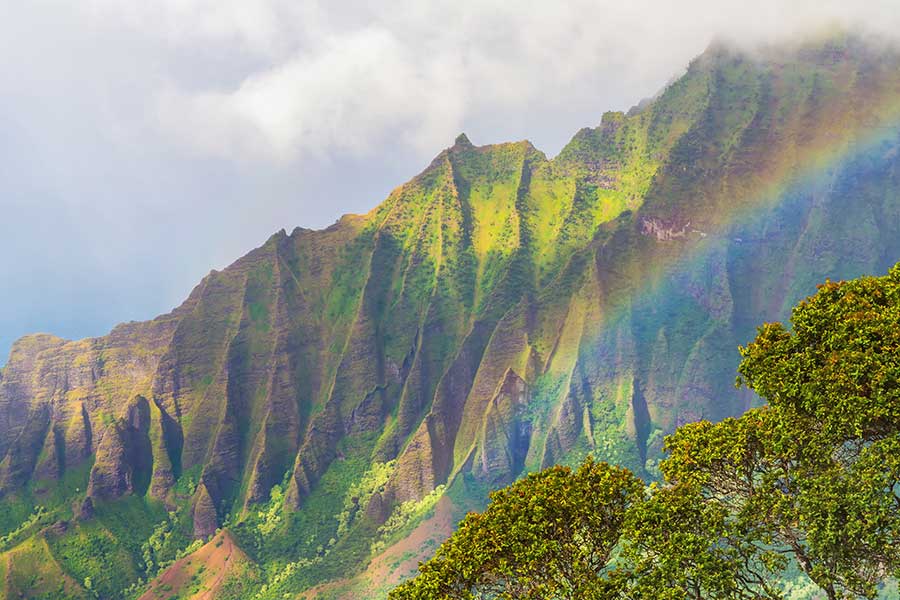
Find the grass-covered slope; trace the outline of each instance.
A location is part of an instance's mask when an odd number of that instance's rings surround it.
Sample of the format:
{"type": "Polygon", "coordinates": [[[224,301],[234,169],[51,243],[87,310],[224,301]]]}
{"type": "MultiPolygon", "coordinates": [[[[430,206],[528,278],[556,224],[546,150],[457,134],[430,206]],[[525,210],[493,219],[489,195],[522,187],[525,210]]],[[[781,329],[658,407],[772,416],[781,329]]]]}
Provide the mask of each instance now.
{"type": "Polygon", "coordinates": [[[780,317],[819,280],[883,271],[900,257],[900,181],[896,127],[900,104],[900,56],[847,36],[749,55],[715,45],[658,97],[627,114],[607,112],[597,128],[583,130],[551,161],[527,142],[476,147],[464,136],[366,216],[347,216],[326,230],[281,232],[231,266],[204,278],[181,307],[150,322],[122,324],[105,337],[72,342],[41,334],[17,342],[0,377],[0,532],[3,552],[43,552],[72,582],[70,597],[89,592],[84,579],[105,598],[138,597],[152,578],[225,526],[258,570],[253,593],[267,599],[314,588],[332,596],[345,589],[359,590],[428,551],[428,544],[404,549],[407,533],[483,502],[486,491],[548,464],[577,462],[586,452],[653,477],[662,435],[685,421],[738,414],[753,401],[732,389],[737,345],[750,338],[755,324],[780,317]],[[117,569],[111,575],[75,550],[92,547],[117,569]]]}

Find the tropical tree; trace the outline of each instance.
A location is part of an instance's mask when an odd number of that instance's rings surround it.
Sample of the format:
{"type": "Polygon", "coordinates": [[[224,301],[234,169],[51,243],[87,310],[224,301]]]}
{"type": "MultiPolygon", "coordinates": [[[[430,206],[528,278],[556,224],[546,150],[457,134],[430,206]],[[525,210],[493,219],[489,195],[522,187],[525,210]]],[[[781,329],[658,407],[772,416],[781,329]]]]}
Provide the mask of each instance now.
{"type": "Polygon", "coordinates": [[[541,599],[556,598],[616,598],[622,582],[610,565],[611,554],[618,543],[627,510],[631,504],[643,496],[643,484],[629,470],[594,461],[590,456],[574,471],[567,467],[555,466],[527,477],[491,495],[489,504],[485,512],[468,514],[451,538],[440,547],[434,558],[420,566],[420,575],[391,593],[390,599],[479,598],[541,599]]]}
{"type": "Polygon", "coordinates": [[[781,597],[772,575],[785,565],[785,558],[760,546],[732,515],[727,505],[708,499],[699,487],[686,484],[660,486],[656,484],[650,486],[646,501],[634,504],[627,515],[620,561],[627,585],[622,589],[621,598],[656,600],[733,600],[776,599],[781,597]]]}
{"type": "Polygon", "coordinates": [[[823,284],[814,296],[799,304],[792,313],[790,330],[778,323],[761,326],[754,342],[742,350],[738,383],[756,391],[769,405],[717,424],[703,422],[684,426],[666,440],[669,456],[661,468],[668,483],[694,486],[705,502],[728,508],[728,518],[742,533],[742,542],[756,546],[755,561],[777,552],[794,563],[832,599],[850,597],[875,597],[878,584],[900,566],[900,364],[900,266],[895,266],[886,277],[823,284]]]}

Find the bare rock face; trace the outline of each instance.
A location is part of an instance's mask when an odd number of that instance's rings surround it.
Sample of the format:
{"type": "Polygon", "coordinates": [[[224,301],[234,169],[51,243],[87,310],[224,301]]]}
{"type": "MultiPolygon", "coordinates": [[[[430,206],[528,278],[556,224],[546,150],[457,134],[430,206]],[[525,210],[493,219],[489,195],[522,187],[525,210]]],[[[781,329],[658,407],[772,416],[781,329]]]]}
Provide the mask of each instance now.
{"type": "Polygon", "coordinates": [[[432,463],[434,452],[431,442],[432,438],[426,421],[416,433],[405,450],[389,482],[387,497],[399,502],[418,499],[422,497],[438,485],[432,463]]]}
{"type": "Polygon", "coordinates": [[[27,424],[33,407],[31,400],[40,392],[41,386],[34,376],[41,363],[39,356],[46,351],[51,351],[66,342],[60,338],[44,334],[37,334],[20,339],[12,347],[8,362],[0,374],[0,454],[6,455],[11,445],[17,441],[19,435],[27,424]]]}
{"type": "Polygon", "coordinates": [[[390,515],[393,507],[390,502],[386,501],[380,492],[375,492],[370,499],[365,508],[366,517],[376,524],[381,524],[385,522],[390,515]]]}
{"type": "Polygon", "coordinates": [[[219,523],[215,504],[205,485],[201,483],[195,495],[193,510],[194,537],[198,539],[207,540],[215,534],[219,523]]]}
{"type": "Polygon", "coordinates": [[[36,406],[24,419],[24,423],[14,440],[7,450],[5,457],[0,464],[0,492],[16,489],[24,485],[30,479],[44,445],[51,421],[49,408],[45,406],[36,406]]]}
{"type": "Polygon", "coordinates": [[[668,241],[686,237],[690,227],[690,221],[680,226],[664,222],[660,219],[647,217],[641,220],[641,234],[654,237],[660,241],[668,241]]]}
{"type": "Polygon", "coordinates": [[[108,426],[104,433],[97,451],[95,462],[91,471],[88,488],[88,495],[99,499],[110,500],[134,493],[144,494],[147,488],[152,460],[152,451],[148,434],[150,425],[149,405],[146,399],[137,395],[129,404],[124,417],[108,426]]]}
{"type": "Polygon", "coordinates": [[[80,504],[76,513],[78,519],[82,521],[90,520],[94,515],[94,504],[91,496],[87,496],[80,504]]]}
{"type": "Polygon", "coordinates": [[[54,523],[48,527],[48,530],[57,535],[64,535],[69,528],[69,521],[61,520],[54,523]]]}
{"type": "Polygon", "coordinates": [[[74,409],[71,417],[63,430],[63,453],[69,461],[69,466],[76,466],[89,457],[93,451],[93,434],[89,415],[86,406],[82,403],[74,409]]]}
{"type": "Polygon", "coordinates": [[[106,429],[98,449],[96,461],[91,473],[88,490],[88,495],[103,499],[112,499],[120,497],[133,491],[133,469],[128,460],[128,433],[124,426],[115,423],[106,429]]]}
{"type": "Polygon", "coordinates": [[[531,440],[531,425],[525,414],[528,405],[527,386],[524,380],[510,369],[488,407],[480,435],[479,453],[476,457],[474,469],[477,475],[488,480],[493,488],[510,482],[509,473],[519,473],[523,469],[531,440]]]}

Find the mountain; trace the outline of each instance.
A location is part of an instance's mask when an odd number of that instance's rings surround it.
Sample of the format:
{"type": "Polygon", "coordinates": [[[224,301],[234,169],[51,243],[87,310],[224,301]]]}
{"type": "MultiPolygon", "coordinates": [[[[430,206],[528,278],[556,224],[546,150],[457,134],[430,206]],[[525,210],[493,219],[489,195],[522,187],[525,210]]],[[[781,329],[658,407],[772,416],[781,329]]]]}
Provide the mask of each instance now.
{"type": "Polygon", "coordinates": [[[900,51],[843,33],[808,42],[747,51],[715,43],[657,97],[625,113],[605,113],[599,127],[582,129],[552,161],[527,142],[475,147],[464,135],[367,215],[345,217],[327,229],[282,231],[229,267],[204,278],[180,307],[150,322],[122,324],[103,337],[72,342],[41,333],[17,341],[0,376],[0,577],[4,597],[137,597],[148,589],[144,581],[162,573],[150,590],[203,594],[186,563],[214,555],[221,541],[242,562],[232,582],[216,581],[217,597],[301,597],[306,589],[329,596],[376,597],[424,558],[465,510],[483,505],[488,491],[547,464],[578,462],[587,452],[653,479],[664,436],[682,423],[739,414],[756,400],[733,386],[739,344],[749,342],[758,323],[779,318],[820,281],[886,271],[900,256],[900,51]]]}

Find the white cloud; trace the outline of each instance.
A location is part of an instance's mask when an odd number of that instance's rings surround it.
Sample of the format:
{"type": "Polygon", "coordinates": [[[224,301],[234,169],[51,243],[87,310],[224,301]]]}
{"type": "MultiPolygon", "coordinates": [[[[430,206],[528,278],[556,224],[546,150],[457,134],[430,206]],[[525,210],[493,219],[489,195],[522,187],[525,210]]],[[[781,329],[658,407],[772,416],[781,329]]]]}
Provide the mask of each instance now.
{"type": "Polygon", "coordinates": [[[383,28],[371,27],[327,39],[313,52],[304,50],[247,77],[233,90],[190,93],[170,89],[159,96],[159,113],[162,124],[171,134],[184,135],[183,141],[196,151],[226,157],[238,153],[240,157],[288,160],[300,153],[324,154],[365,153],[392,132],[405,142],[423,150],[433,150],[436,139],[459,126],[463,115],[455,85],[455,72],[459,65],[439,59],[423,66],[408,60],[408,51],[391,32],[383,28]]]}
{"type": "Polygon", "coordinates": [[[717,35],[748,43],[799,38],[802,32],[833,22],[858,23],[884,35],[900,36],[899,0],[627,0],[430,0],[33,0],[0,4],[0,259],[0,358],[11,338],[37,328],[69,335],[101,334],[118,319],[145,318],[172,307],[210,267],[222,267],[281,227],[323,226],[343,212],[369,210],[393,187],[414,174],[463,129],[476,144],[526,138],[554,155],[579,127],[596,124],[604,110],[625,109],[660,88],[717,35]]]}
{"type": "Polygon", "coordinates": [[[274,160],[283,162],[306,156],[367,155],[389,144],[404,143],[422,157],[442,146],[460,127],[485,113],[515,118],[536,108],[566,110],[566,97],[586,103],[588,93],[597,97],[597,113],[608,107],[601,104],[605,93],[619,109],[654,90],[716,35],[749,41],[790,36],[832,21],[864,23],[887,32],[899,25],[894,2],[869,2],[864,10],[846,1],[768,0],[752,3],[703,0],[651,1],[500,2],[491,0],[364,2],[166,0],[160,3],[93,0],[88,13],[90,19],[110,21],[157,36],[160,43],[183,50],[172,58],[182,62],[198,49],[216,53],[222,62],[236,59],[235,73],[224,85],[214,78],[206,88],[180,78],[167,80],[151,91],[147,109],[156,113],[161,131],[191,152],[243,161],[274,160]]]}

